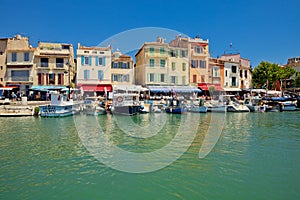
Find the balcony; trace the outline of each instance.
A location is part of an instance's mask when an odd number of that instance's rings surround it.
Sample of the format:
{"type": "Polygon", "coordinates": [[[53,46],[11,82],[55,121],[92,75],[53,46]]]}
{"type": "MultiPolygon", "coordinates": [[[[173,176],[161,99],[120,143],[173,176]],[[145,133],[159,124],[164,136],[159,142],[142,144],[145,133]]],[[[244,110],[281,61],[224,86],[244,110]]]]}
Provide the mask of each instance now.
{"type": "Polygon", "coordinates": [[[5,78],[5,81],[8,82],[22,82],[20,83],[25,82],[33,82],[33,76],[28,76],[30,77],[26,76],[9,76],[5,78]]]}

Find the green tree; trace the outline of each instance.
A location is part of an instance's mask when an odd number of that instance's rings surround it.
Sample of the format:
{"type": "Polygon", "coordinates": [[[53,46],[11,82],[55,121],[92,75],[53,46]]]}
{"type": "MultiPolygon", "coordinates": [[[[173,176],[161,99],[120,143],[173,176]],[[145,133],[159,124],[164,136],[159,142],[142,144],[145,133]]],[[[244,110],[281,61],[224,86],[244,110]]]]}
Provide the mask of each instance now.
{"type": "Polygon", "coordinates": [[[286,80],[290,78],[291,76],[295,74],[295,72],[296,72],[294,68],[289,66],[285,66],[287,67],[280,67],[280,69],[277,73],[277,75],[279,79],[281,84],[281,88],[283,88],[283,82],[284,84],[284,88],[286,88],[286,80]]]}
{"type": "Polygon", "coordinates": [[[295,78],[295,85],[296,87],[300,87],[300,74],[298,74],[295,78]]]}
{"type": "Polygon", "coordinates": [[[268,89],[272,89],[276,80],[279,80],[280,72],[281,68],[278,64],[269,62],[263,61],[255,68],[254,69],[252,75],[253,86],[257,88],[260,88],[264,86],[268,89]]]}

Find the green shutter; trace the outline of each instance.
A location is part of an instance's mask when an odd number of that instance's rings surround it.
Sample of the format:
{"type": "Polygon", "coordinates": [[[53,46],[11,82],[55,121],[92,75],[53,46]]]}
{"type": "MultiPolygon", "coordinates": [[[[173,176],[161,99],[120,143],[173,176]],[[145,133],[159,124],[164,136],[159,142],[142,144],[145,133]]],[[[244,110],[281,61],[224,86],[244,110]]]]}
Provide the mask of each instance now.
{"type": "Polygon", "coordinates": [[[84,66],[84,56],[81,56],[81,65],[84,66]]]}
{"type": "Polygon", "coordinates": [[[101,58],[103,59],[102,62],[103,62],[103,66],[107,65],[106,64],[106,58],[105,60],[106,57],[101,58]]]}
{"type": "Polygon", "coordinates": [[[96,64],[94,65],[98,66],[99,62],[99,58],[97,57],[95,57],[95,62],[96,64]]]}

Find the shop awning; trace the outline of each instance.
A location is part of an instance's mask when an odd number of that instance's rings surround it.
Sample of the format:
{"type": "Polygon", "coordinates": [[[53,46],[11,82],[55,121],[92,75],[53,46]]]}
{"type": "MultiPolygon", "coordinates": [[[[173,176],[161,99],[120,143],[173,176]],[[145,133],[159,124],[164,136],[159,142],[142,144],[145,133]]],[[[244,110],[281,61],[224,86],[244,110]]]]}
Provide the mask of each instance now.
{"type": "Polygon", "coordinates": [[[29,89],[34,90],[40,91],[55,90],[60,90],[66,88],[66,86],[51,86],[47,85],[49,86],[45,85],[47,86],[33,86],[29,89]]]}
{"type": "Polygon", "coordinates": [[[130,91],[135,91],[140,92],[149,91],[149,89],[147,88],[145,88],[140,85],[113,85],[113,90],[116,91],[114,90],[130,91]]]}
{"type": "Polygon", "coordinates": [[[7,87],[0,87],[0,90],[14,90],[12,89],[17,88],[19,87],[15,87],[11,86],[13,87],[5,86],[7,87]]]}
{"type": "Polygon", "coordinates": [[[108,92],[112,92],[112,85],[108,84],[99,84],[95,85],[78,85],[80,88],[81,86],[83,91],[96,92],[103,92],[107,91],[108,92]]]}
{"type": "Polygon", "coordinates": [[[243,91],[239,88],[224,88],[224,91],[233,92],[243,91]]]}
{"type": "Polygon", "coordinates": [[[201,92],[201,90],[197,88],[190,86],[148,86],[149,90],[154,93],[168,93],[172,91],[173,91],[177,93],[186,93],[197,92],[201,92]]]}
{"type": "Polygon", "coordinates": [[[200,90],[204,90],[208,91],[210,87],[215,87],[216,90],[221,91],[224,89],[219,85],[221,84],[216,84],[202,83],[198,83],[198,87],[202,89],[200,90]]]}

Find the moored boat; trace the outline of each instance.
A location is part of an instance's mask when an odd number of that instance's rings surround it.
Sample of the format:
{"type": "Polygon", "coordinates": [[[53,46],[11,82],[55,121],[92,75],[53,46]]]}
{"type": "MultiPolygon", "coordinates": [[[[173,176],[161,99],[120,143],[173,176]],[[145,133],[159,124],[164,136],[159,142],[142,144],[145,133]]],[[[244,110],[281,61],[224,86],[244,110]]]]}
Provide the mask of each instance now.
{"type": "Polygon", "coordinates": [[[170,99],[169,106],[168,105],[165,109],[166,113],[177,114],[183,114],[187,113],[188,110],[187,109],[186,105],[184,105],[184,100],[180,99],[172,99],[174,98],[170,99]]]}
{"type": "Polygon", "coordinates": [[[141,107],[138,96],[138,94],[124,93],[120,93],[118,94],[114,94],[113,96],[112,109],[111,107],[112,114],[120,115],[124,115],[129,116],[137,114],[140,111],[141,107]]]}
{"type": "Polygon", "coordinates": [[[83,105],[79,102],[73,102],[73,100],[71,100],[67,101],[66,97],[62,95],[55,92],[52,92],[51,95],[51,102],[49,105],[45,105],[39,106],[40,110],[40,116],[43,117],[64,117],[73,115],[80,112],[81,110],[81,105],[83,105]]]}

